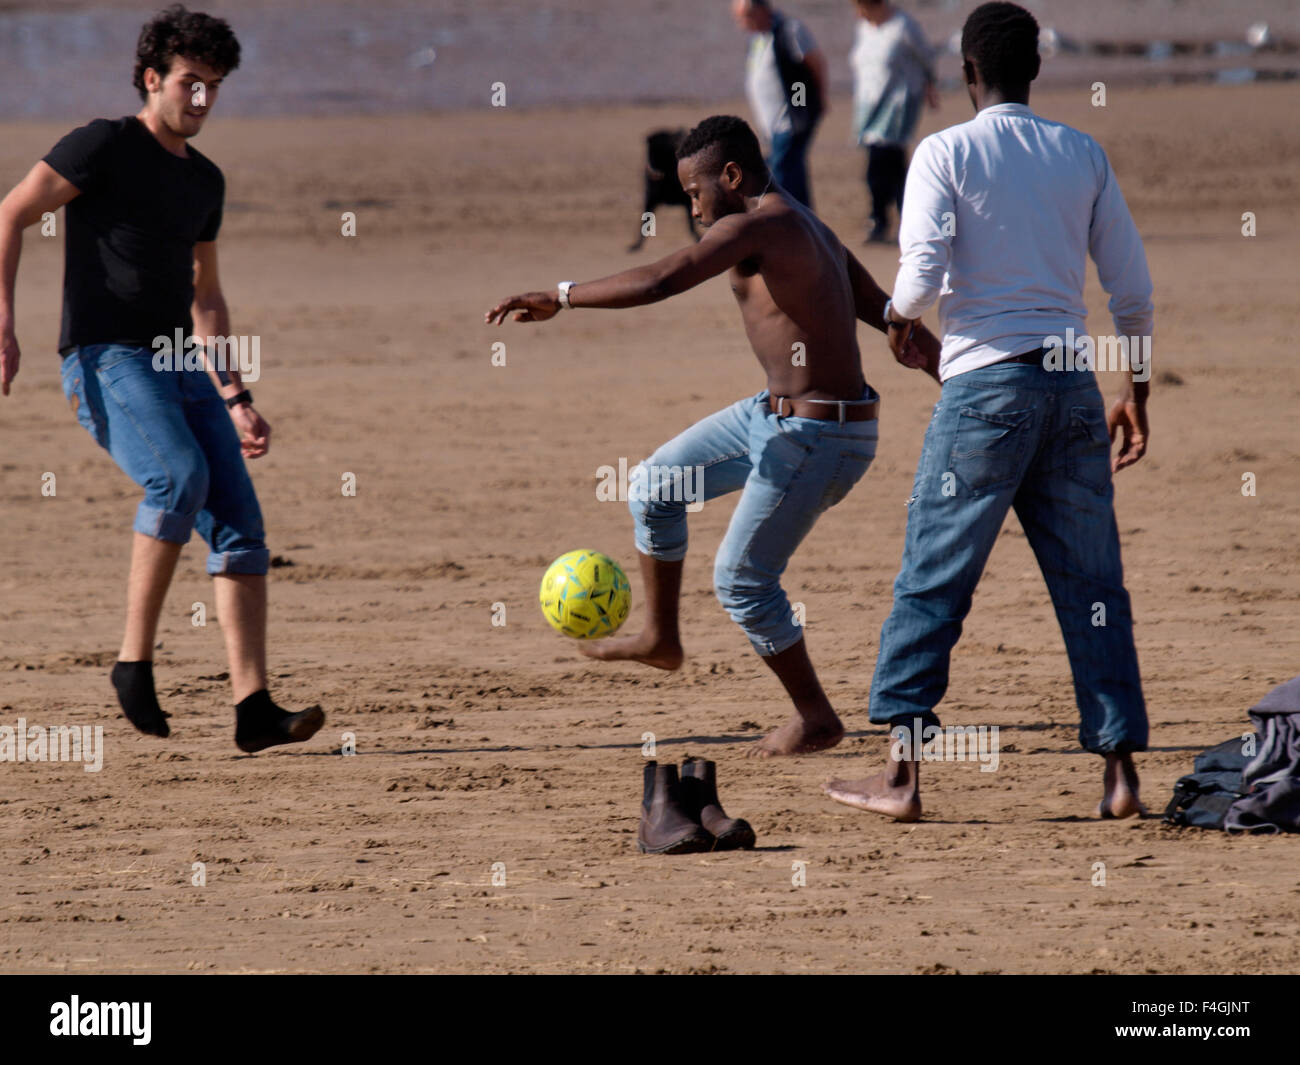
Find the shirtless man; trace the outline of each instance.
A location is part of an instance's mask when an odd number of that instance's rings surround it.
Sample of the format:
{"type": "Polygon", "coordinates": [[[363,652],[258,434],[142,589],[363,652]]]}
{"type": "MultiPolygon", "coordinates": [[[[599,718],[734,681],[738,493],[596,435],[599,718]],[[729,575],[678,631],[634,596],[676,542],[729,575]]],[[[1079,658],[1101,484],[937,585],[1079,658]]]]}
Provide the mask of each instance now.
{"type": "MultiPolygon", "coordinates": [[[[728,270],[750,343],[767,377],[767,388],[705,419],[665,444],[638,468],[639,490],[630,501],[647,603],[646,627],[637,635],[609,638],[581,650],[602,660],[631,660],[673,671],[683,660],[678,624],[679,593],[687,539],[683,478],[691,469],[703,469],[701,499],[743,490],[715,563],[714,584],[719,599],[784,686],[795,707],[795,716],[756,746],[757,756],[804,754],[836,746],[845,732],[814,672],[803,636],[779,581],[790,557],[822,512],[839,502],[867,470],[876,450],[878,395],[865,383],[855,334],[858,319],[883,332],[886,295],[828,227],[774,184],[753,131],[739,118],[714,115],[691,131],[678,149],[678,174],[697,221],[707,230],[700,241],[649,265],[587,283],[561,282],[557,292],[533,292],[504,299],[485,315],[487,323],[546,321],[565,308],[627,308],[664,300],[728,270]]],[[[921,326],[899,360],[937,365],[938,341],[921,326]]]]}

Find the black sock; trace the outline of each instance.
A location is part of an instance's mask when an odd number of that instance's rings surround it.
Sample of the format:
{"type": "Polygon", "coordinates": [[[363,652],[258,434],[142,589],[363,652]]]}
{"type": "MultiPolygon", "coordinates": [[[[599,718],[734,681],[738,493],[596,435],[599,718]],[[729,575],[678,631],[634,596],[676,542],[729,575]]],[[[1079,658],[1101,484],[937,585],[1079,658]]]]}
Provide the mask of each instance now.
{"type": "Polygon", "coordinates": [[[157,701],[151,661],[117,661],[112,669],[110,677],[125,716],[141,731],[147,734],[166,737],[170,734],[166,719],[169,715],[164,712],[157,701]]]}
{"type": "Polygon", "coordinates": [[[246,726],[251,728],[273,724],[287,712],[275,704],[271,698],[267,689],[259,689],[236,704],[237,724],[241,729],[246,726]]]}
{"type": "Polygon", "coordinates": [[[285,711],[274,703],[266,689],[260,689],[236,704],[236,745],[249,754],[279,744],[301,742],[314,734],[324,722],[324,713],[318,705],[297,713],[285,711]]]}

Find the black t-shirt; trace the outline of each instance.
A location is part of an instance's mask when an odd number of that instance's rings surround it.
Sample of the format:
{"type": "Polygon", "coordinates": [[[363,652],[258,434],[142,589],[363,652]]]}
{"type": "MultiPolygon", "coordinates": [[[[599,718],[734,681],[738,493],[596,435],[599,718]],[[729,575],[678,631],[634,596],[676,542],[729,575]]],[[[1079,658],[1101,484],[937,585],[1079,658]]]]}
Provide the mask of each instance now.
{"type": "Polygon", "coordinates": [[[218,167],[190,145],[188,159],[169,153],[137,118],[129,116],[114,120],[98,119],[67,134],[46,155],[43,161],[82,192],[66,206],[66,247],[60,353],[73,346],[104,343],[127,343],[150,347],[158,335],[172,337],[179,326],[187,337],[192,329],[194,242],[215,240],[221,223],[225,181],[218,167]]]}

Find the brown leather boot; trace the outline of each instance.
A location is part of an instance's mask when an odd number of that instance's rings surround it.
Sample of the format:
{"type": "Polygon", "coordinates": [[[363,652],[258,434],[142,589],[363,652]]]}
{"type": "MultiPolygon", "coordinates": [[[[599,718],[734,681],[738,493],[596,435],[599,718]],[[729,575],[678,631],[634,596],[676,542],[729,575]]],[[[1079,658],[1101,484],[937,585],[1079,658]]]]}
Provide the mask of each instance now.
{"type": "Polygon", "coordinates": [[[714,837],[684,810],[676,765],[661,765],[651,760],[644,766],[644,788],[641,818],[637,838],[637,846],[642,853],[661,854],[693,853],[713,850],[714,837]]]}
{"type": "Polygon", "coordinates": [[[685,797],[684,805],[687,813],[697,818],[705,829],[716,837],[715,850],[752,849],[756,841],[755,832],[746,820],[727,818],[720,804],[716,788],[716,763],[701,759],[687,759],[682,766],[682,787],[685,797]]]}

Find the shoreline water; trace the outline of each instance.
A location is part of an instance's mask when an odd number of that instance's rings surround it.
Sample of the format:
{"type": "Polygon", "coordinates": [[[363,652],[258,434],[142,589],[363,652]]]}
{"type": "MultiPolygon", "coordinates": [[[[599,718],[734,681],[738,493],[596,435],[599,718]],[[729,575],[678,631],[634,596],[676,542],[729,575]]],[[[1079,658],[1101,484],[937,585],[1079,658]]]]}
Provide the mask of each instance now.
{"type": "MultiPolygon", "coordinates": [[[[398,0],[367,5],[229,0],[212,9],[230,22],[244,47],[243,63],[223,93],[223,111],[240,116],[382,114],[487,109],[495,86],[504,86],[507,106],[528,109],[600,103],[708,102],[732,97],[740,91],[745,41],[721,2],[706,9],[689,0],[668,0],[650,12],[580,0],[559,0],[544,6],[508,0],[485,4],[443,0],[431,6],[398,0]]],[[[1229,12],[1209,3],[1131,5],[1111,0],[1084,12],[1058,0],[1033,4],[1043,30],[1045,60],[1040,86],[1164,84],[1214,80],[1227,84],[1300,77],[1300,1],[1276,0],[1229,12]]],[[[130,82],[131,60],[142,17],[140,7],[112,2],[89,9],[58,4],[0,9],[0,120],[65,117],[84,113],[88,99],[129,112],[138,100],[130,82]]],[[[783,6],[805,20],[829,60],[832,93],[851,91],[848,61],[856,20],[848,1],[795,0],[783,6]]],[[[974,3],[906,3],[940,53],[936,65],[942,89],[961,89],[957,42],[961,21],[974,3]]]]}

